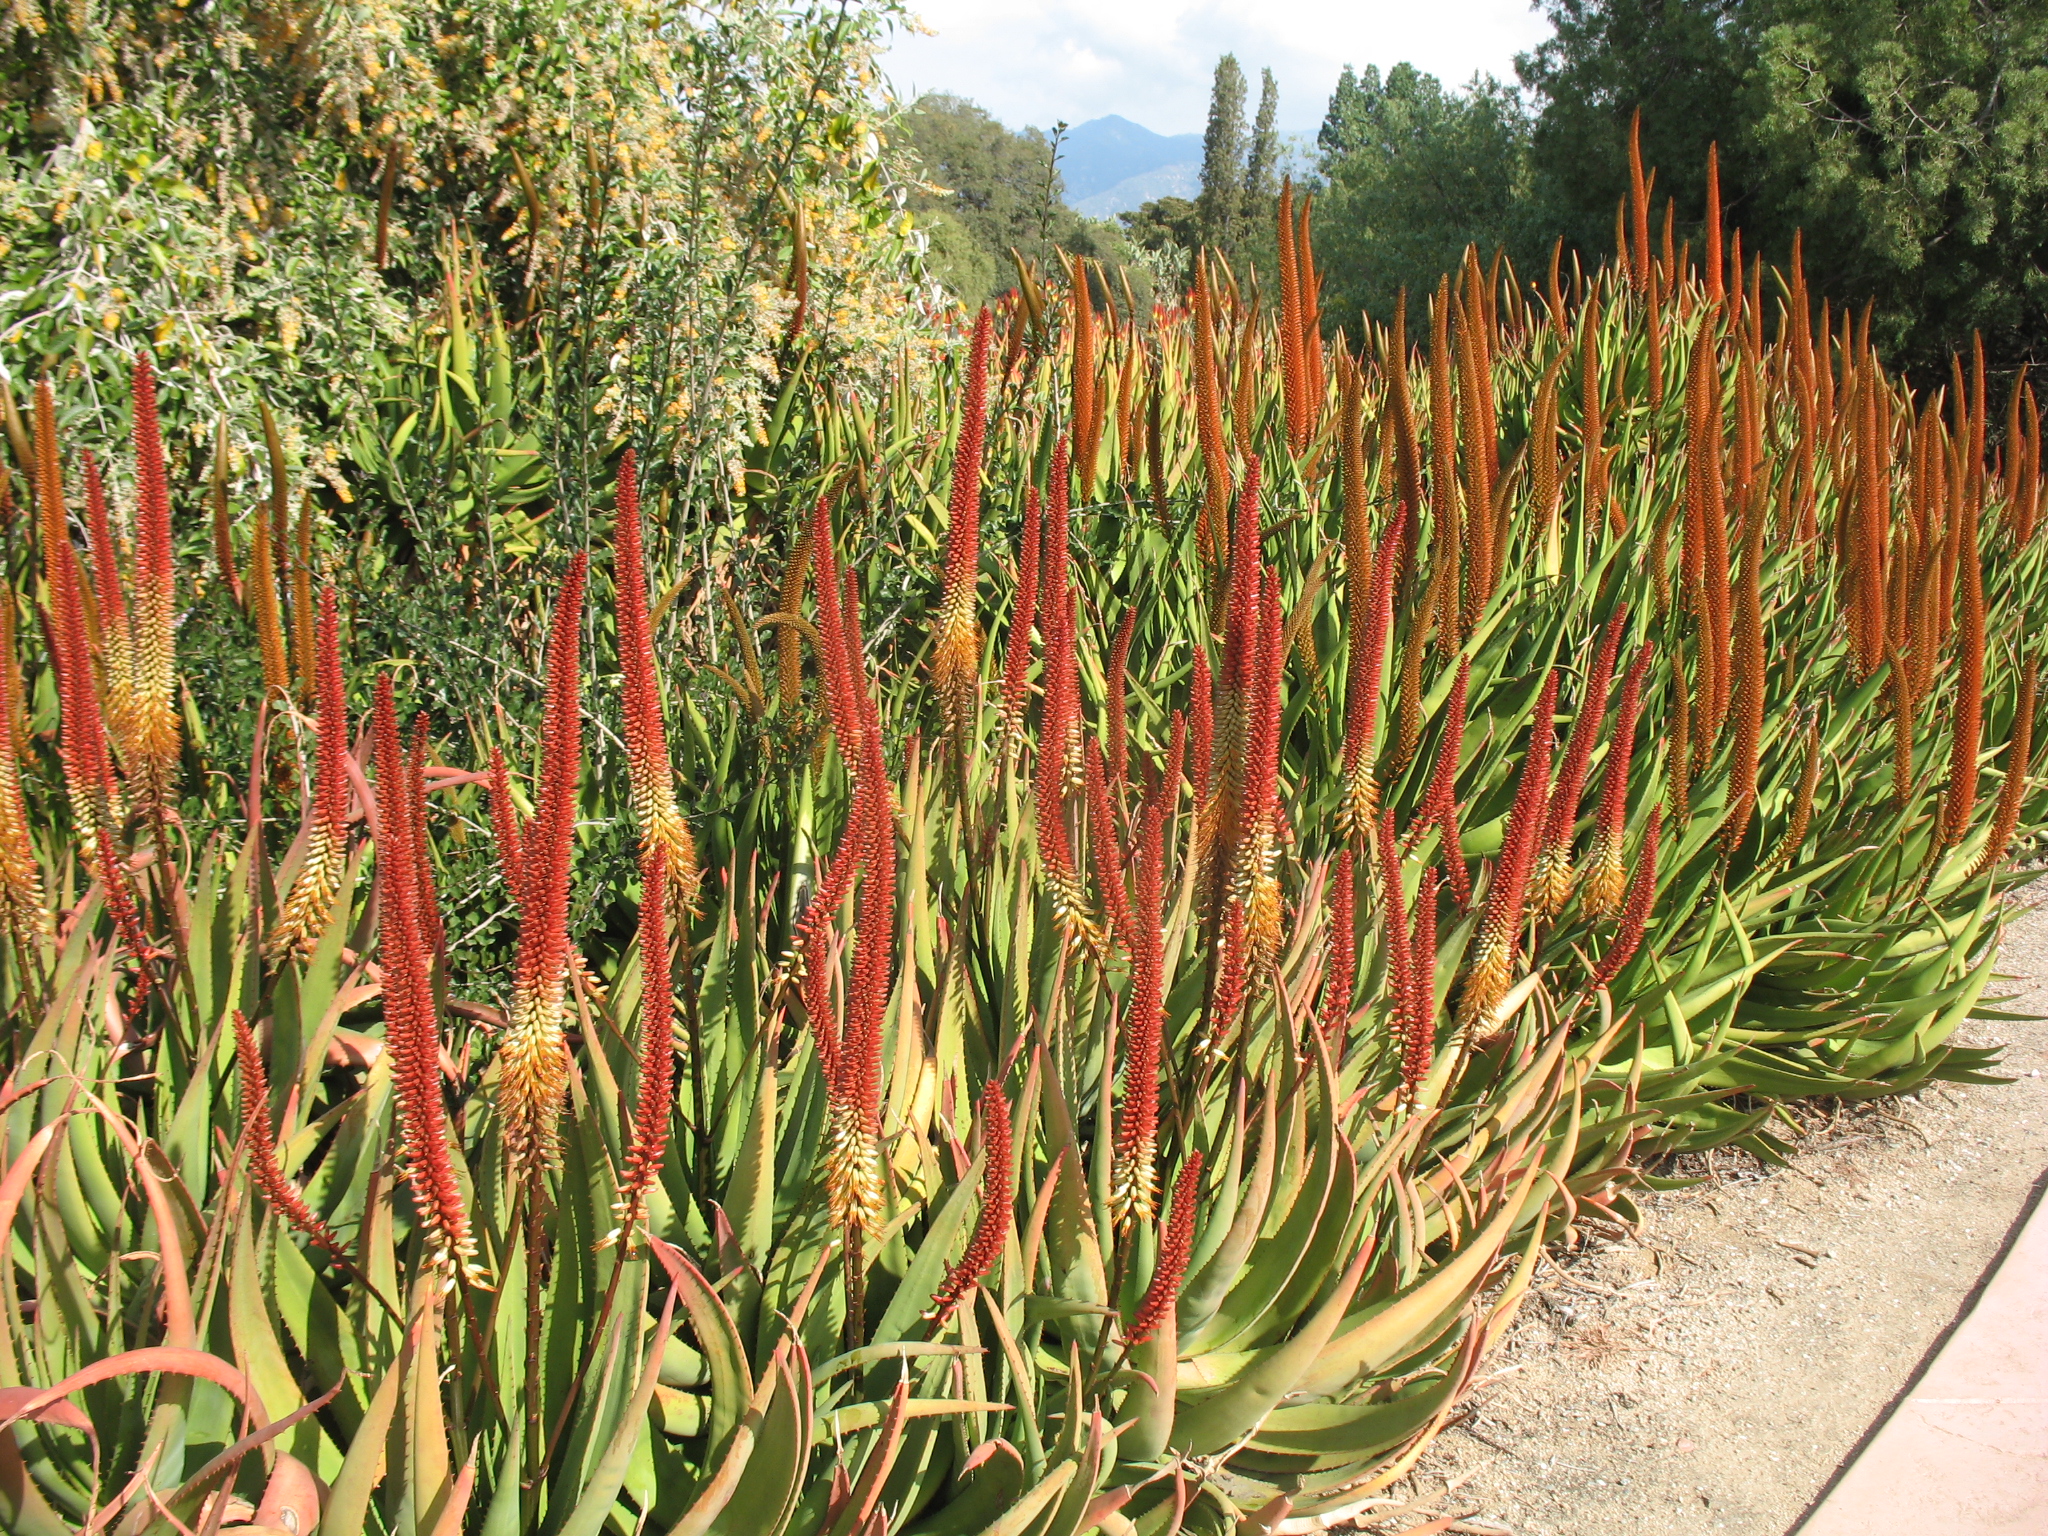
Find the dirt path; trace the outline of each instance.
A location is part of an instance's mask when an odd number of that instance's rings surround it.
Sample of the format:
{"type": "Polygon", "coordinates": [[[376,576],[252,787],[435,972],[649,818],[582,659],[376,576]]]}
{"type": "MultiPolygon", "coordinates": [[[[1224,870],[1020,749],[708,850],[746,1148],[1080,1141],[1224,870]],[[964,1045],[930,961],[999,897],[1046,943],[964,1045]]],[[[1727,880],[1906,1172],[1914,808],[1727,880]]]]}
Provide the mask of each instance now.
{"type": "MultiPolygon", "coordinates": [[[[1462,1424],[1441,1437],[1401,1493],[1423,1507],[1368,1529],[1401,1530],[1422,1514],[1459,1519],[1450,1529],[1534,1536],[1615,1536],[1671,1532],[1782,1536],[1793,1527],[1963,1309],[2048,1169],[2048,1023],[1973,1024],[1976,1042],[2007,1041],[2005,1068],[2019,1080],[2005,1087],[1935,1085],[1914,1099],[1848,1110],[1810,1136],[1788,1170],[1767,1171],[1746,1157],[1719,1153],[1706,1185],[1651,1198],[1639,1241],[1591,1241],[1545,1274],[1462,1424]]],[[[2025,991],[2014,1011],[2048,1013],[2048,906],[2037,906],[2010,929],[2000,970],[2015,979],[1995,991],[2025,991]]]]}

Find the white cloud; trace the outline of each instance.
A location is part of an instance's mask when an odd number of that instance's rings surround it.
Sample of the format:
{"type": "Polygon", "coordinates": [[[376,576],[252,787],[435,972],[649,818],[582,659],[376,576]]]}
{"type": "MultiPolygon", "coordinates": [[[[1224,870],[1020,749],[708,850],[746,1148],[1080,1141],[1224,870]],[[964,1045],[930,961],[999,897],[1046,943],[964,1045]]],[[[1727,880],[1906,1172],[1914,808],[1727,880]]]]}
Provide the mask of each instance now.
{"type": "Polygon", "coordinates": [[[1303,133],[1317,128],[1341,66],[1408,62],[1458,85],[1480,71],[1511,79],[1514,55],[1546,37],[1549,25],[1527,0],[1210,0],[913,0],[913,7],[934,35],[901,35],[884,60],[891,79],[906,96],[929,89],[969,96],[1012,126],[1084,121],[1114,112],[1164,133],[1200,131],[1205,121],[1212,69],[1219,54],[1234,52],[1250,78],[1254,106],[1259,69],[1272,68],[1280,91],[1280,127],[1303,133]]]}

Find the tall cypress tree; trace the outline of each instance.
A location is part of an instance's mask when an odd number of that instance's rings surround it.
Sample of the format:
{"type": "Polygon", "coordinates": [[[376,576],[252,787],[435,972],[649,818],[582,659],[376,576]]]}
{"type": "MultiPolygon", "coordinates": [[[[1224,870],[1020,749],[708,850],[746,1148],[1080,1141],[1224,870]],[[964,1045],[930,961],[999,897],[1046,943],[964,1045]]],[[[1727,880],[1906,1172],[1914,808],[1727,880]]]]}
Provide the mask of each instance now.
{"type": "Polygon", "coordinates": [[[1252,229],[1261,227],[1278,195],[1279,141],[1276,124],[1278,91],[1270,68],[1262,70],[1262,88],[1259,106],[1250,141],[1244,187],[1243,228],[1252,229]]]}
{"type": "Polygon", "coordinates": [[[1246,87],[1244,73],[1232,53],[1221,56],[1215,70],[1210,111],[1204,138],[1204,155],[1201,175],[1202,189],[1197,205],[1198,224],[1203,244],[1227,252],[1234,245],[1244,199],[1247,146],[1244,114],[1246,87]]]}

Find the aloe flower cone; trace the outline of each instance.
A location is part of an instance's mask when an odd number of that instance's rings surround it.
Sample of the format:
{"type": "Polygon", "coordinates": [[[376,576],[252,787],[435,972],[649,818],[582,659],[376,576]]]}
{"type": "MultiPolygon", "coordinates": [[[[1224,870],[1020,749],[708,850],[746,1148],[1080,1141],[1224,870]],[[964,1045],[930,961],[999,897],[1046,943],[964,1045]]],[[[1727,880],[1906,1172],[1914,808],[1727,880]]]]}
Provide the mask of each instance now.
{"type": "Polygon", "coordinates": [[[431,976],[431,955],[418,903],[423,884],[419,866],[424,859],[422,817],[401,745],[389,674],[379,677],[373,705],[372,732],[378,815],[379,952],[384,974],[385,1035],[399,1098],[402,1158],[418,1216],[429,1237],[429,1267],[451,1286],[460,1272],[475,1276],[474,1249],[465,1201],[455,1171],[441,1091],[440,1032],[431,976]]]}
{"type": "Polygon", "coordinates": [[[349,857],[347,824],[351,795],[346,762],[349,723],[339,649],[339,621],[335,590],[330,586],[321,589],[316,637],[316,755],[313,788],[305,830],[306,846],[300,869],[269,942],[274,954],[308,952],[326,925],[341,891],[349,857]]]}
{"type": "Polygon", "coordinates": [[[976,604],[980,557],[980,511],[982,463],[986,430],[988,354],[992,335],[992,316],[985,305],[978,313],[972,337],[963,413],[953,460],[943,587],[933,640],[932,681],[939,698],[944,726],[956,749],[956,766],[963,761],[967,737],[975,722],[981,658],[981,636],[976,604]]]}
{"type": "Polygon", "coordinates": [[[701,877],[695,841],[677,805],[650,625],[635,455],[629,448],[622,457],[616,483],[614,583],[631,798],[643,853],[657,847],[663,855],[667,886],[681,911],[695,909],[701,877]]]}
{"type": "Polygon", "coordinates": [[[509,1161],[518,1179],[533,1185],[553,1167],[559,1155],[559,1124],[568,1071],[563,1012],[565,980],[569,963],[567,917],[576,792],[581,765],[579,633],[588,559],[580,551],[572,560],[557,598],[549,634],[540,800],[524,853],[526,888],[522,895],[517,963],[510,1019],[499,1046],[499,1095],[509,1161]]]}
{"type": "Polygon", "coordinates": [[[1551,788],[1550,769],[1558,675],[1550,672],[1537,702],[1531,741],[1524,755],[1515,800],[1509,814],[1501,857],[1495,868],[1471,964],[1461,992],[1458,1023],[1462,1031],[1483,1036],[1495,1027],[1494,1011],[1510,985],[1520,947],[1529,882],[1551,788]]]}

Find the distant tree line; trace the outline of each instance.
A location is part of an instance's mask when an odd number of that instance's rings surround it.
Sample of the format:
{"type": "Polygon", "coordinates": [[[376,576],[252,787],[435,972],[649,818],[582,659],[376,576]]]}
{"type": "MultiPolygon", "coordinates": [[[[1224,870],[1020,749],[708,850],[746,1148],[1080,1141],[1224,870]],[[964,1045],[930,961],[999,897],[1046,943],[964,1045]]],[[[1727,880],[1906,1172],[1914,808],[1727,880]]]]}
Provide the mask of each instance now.
{"type": "MultiPolygon", "coordinates": [[[[1553,35],[1517,60],[1515,84],[1483,77],[1452,87],[1410,65],[1341,71],[1316,143],[1317,249],[1328,275],[1323,312],[1330,324],[1356,326],[1359,312],[1390,318],[1397,293],[1431,290],[1469,244],[1504,253],[1526,279],[1538,278],[1556,243],[1588,265],[1613,253],[1615,207],[1627,188],[1629,123],[1637,110],[1659,218],[1668,198],[1677,240],[1700,241],[1708,145],[1717,145],[1724,215],[1751,253],[1783,264],[1800,229],[1809,279],[1840,302],[1873,305],[1873,336],[1894,363],[1931,370],[1980,332],[1994,366],[2048,361],[2048,0],[1542,0],[1553,35]]],[[[1110,223],[1086,220],[1059,205],[1056,144],[1034,130],[1013,134],[968,102],[928,96],[908,116],[910,139],[947,195],[929,194],[928,225],[939,268],[969,300],[1009,285],[1009,249],[1035,256],[1057,246],[1185,281],[1187,254],[1204,246],[1255,270],[1272,264],[1271,216],[1282,158],[1274,77],[1263,70],[1257,110],[1247,122],[1248,79],[1237,58],[1225,54],[1215,69],[1198,198],[1161,198],[1110,223]]]]}
{"type": "Polygon", "coordinates": [[[1656,168],[1655,205],[1671,200],[1677,239],[1700,238],[1708,144],[1717,144],[1724,216],[1767,261],[1784,262],[1800,229],[1807,272],[1820,292],[1873,308],[1873,334],[1895,362],[1935,370],[1980,331],[1993,361],[2007,368],[2048,355],[2048,7],[2039,0],[1544,0],[1554,34],[1517,62],[1520,90],[1485,77],[1454,90],[1409,66],[1342,73],[1319,138],[1318,251],[1330,268],[1325,314],[1390,313],[1396,291],[1430,288],[1468,242],[1505,250],[1525,277],[1537,276],[1555,241],[1591,260],[1613,251],[1615,206],[1627,187],[1627,125],[1640,108],[1643,159],[1656,168]]]}

